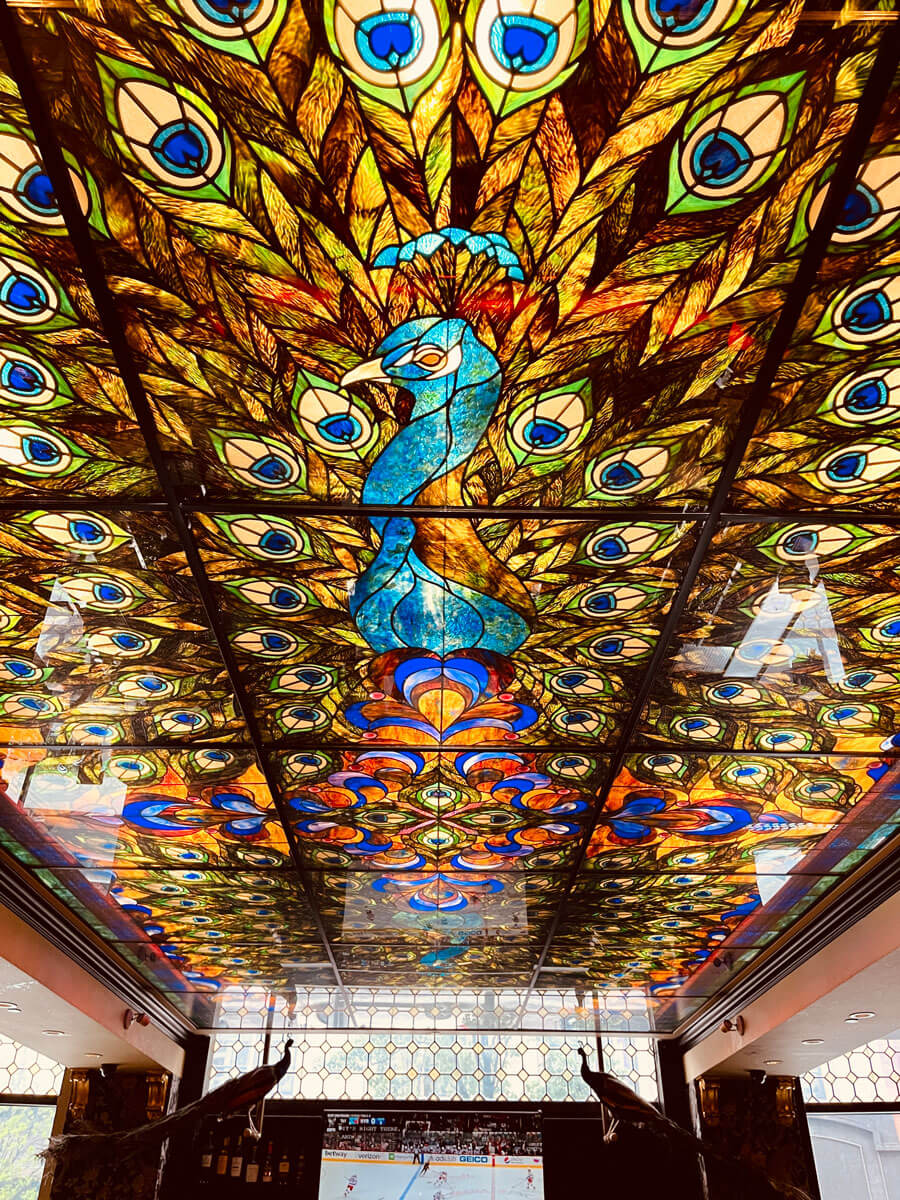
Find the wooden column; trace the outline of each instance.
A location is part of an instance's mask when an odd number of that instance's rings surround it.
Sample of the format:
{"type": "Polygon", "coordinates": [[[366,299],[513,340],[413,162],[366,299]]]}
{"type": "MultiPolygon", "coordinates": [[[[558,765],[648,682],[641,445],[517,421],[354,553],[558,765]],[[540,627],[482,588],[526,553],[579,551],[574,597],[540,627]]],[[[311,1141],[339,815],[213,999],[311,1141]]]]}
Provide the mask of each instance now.
{"type": "MultiPolygon", "coordinates": [[[[70,1069],[65,1072],[60,1100],[62,1110],[54,1131],[104,1133],[125,1131],[159,1118],[166,1112],[172,1076],[163,1071],[135,1072],[106,1067],[102,1069],[70,1069]]],[[[155,1200],[161,1169],[161,1155],[159,1147],[124,1161],[98,1155],[66,1165],[58,1164],[41,1189],[44,1200],[118,1200],[155,1200]]]]}
{"type": "Polygon", "coordinates": [[[819,1195],[799,1080],[789,1076],[764,1077],[762,1081],[745,1074],[740,1076],[704,1076],[695,1081],[692,1097],[697,1131],[710,1148],[736,1161],[734,1168],[706,1158],[705,1168],[707,1200],[757,1200],[768,1192],[759,1185],[760,1172],[779,1184],[787,1184],[806,1192],[814,1200],[818,1200],[819,1195]],[[756,1169],[742,1175],[740,1162],[756,1169]]]}

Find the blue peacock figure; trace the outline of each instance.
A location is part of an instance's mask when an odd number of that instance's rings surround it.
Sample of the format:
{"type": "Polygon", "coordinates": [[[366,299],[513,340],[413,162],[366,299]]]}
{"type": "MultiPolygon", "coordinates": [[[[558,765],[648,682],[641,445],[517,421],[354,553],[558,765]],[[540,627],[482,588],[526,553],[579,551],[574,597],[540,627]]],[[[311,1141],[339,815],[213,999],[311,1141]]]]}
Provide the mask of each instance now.
{"type": "MultiPolygon", "coordinates": [[[[381,542],[376,559],[359,579],[351,601],[351,612],[368,643],[379,653],[404,647],[420,647],[445,655],[468,647],[509,654],[523,643],[529,632],[528,615],[533,609],[526,589],[480,543],[468,519],[448,539],[446,523],[439,538],[429,536],[435,522],[412,516],[372,518],[371,523],[381,542]]],[[[499,363],[465,320],[433,317],[410,320],[397,328],[378,346],[377,357],[350,371],[341,382],[345,385],[363,380],[397,385],[413,395],[410,419],[373,462],[363,490],[363,500],[374,505],[460,504],[460,472],[484,434],[500,397],[502,378],[499,363]]]]}

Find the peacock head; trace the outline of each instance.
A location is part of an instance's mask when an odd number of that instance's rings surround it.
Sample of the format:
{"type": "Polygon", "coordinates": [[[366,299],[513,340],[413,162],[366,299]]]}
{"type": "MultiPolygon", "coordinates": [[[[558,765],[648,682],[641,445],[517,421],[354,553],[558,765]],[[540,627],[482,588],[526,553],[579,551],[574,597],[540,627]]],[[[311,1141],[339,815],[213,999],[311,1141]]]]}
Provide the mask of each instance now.
{"type": "Polygon", "coordinates": [[[341,386],[364,381],[394,384],[411,392],[416,403],[413,415],[436,399],[443,403],[455,392],[483,382],[499,374],[499,365],[490,350],[479,340],[470,324],[461,318],[428,317],[410,320],[395,328],[377,347],[375,357],[358,365],[343,376],[341,386]]]}

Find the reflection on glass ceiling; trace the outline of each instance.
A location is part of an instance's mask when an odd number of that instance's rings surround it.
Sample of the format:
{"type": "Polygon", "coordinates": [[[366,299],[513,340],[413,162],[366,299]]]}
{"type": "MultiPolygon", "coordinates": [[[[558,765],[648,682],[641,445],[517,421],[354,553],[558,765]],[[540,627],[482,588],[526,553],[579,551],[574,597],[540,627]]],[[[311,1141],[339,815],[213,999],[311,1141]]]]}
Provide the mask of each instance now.
{"type": "Polygon", "coordinates": [[[330,1026],[672,1031],[775,948],[797,920],[864,869],[900,827],[895,494],[900,474],[900,290],[892,248],[900,218],[900,139],[887,45],[893,22],[733,0],[657,11],[655,4],[414,0],[398,6],[281,0],[221,9],[182,0],[112,0],[107,5],[19,9],[0,102],[0,847],[198,1027],[306,1023],[330,1026]]]}

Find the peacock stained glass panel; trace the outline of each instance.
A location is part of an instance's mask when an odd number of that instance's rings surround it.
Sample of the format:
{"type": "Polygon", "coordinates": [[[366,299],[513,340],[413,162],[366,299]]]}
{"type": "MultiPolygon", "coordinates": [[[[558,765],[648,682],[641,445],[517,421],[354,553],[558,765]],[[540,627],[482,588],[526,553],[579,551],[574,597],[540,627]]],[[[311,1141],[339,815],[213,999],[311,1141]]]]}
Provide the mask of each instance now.
{"type": "Polygon", "coordinates": [[[552,918],[565,890],[566,877],[510,871],[495,874],[484,869],[465,871],[399,872],[380,874],[326,872],[312,876],[313,896],[342,974],[345,968],[355,972],[378,971],[399,983],[438,986],[443,982],[468,978],[486,983],[490,970],[519,971],[523,987],[537,964],[552,918]]]}
{"type": "Polygon", "coordinates": [[[290,865],[290,849],[271,796],[251,753],[212,747],[196,750],[112,751],[70,752],[12,748],[0,752],[0,841],[26,865],[108,867],[114,870],[141,867],[229,868],[271,870],[290,865]]]}
{"type": "Polygon", "coordinates": [[[154,981],[166,991],[216,990],[229,984],[286,985],[288,978],[304,971],[306,963],[321,963],[324,953],[313,916],[298,879],[286,873],[276,875],[241,872],[154,870],[147,871],[41,868],[35,873],[101,936],[155,977],[154,981]]]}
{"type": "Polygon", "coordinates": [[[900,715],[900,677],[893,665],[893,648],[900,638],[900,586],[894,564],[900,543],[895,527],[814,519],[780,523],[726,525],[716,534],[679,627],[677,647],[652,694],[638,731],[640,741],[781,751],[870,751],[893,748],[900,715]]]}
{"type": "MultiPolygon", "coordinates": [[[[153,401],[166,446],[198,466],[206,493],[388,504],[692,506],[709,497],[745,381],[753,378],[803,245],[796,231],[814,210],[854,113],[881,29],[879,23],[804,23],[800,7],[721,0],[677,11],[623,0],[498,7],[497,0],[415,0],[387,11],[364,0],[265,0],[224,13],[190,0],[113,0],[100,10],[17,12],[28,55],[53,106],[54,130],[98,200],[91,231],[153,401]]],[[[28,181],[16,175],[7,194],[23,208],[17,233],[41,266],[56,254],[27,212],[28,181]]],[[[389,540],[407,536],[414,518],[384,522],[389,540]]]]}
{"type": "Polygon", "coordinates": [[[243,739],[247,732],[235,706],[225,669],[174,531],[162,514],[104,513],[74,510],[9,511],[0,522],[0,729],[0,742],[9,744],[136,745],[243,739]]]}
{"type": "Polygon", "coordinates": [[[830,889],[837,876],[734,876],[684,872],[679,874],[605,876],[585,874],[577,881],[545,960],[549,967],[582,967],[588,981],[597,987],[645,986],[652,997],[681,994],[686,988],[698,995],[713,995],[731,970],[738,970],[753,959],[752,950],[766,946],[830,889]]]}
{"type": "Polygon", "coordinates": [[[702,872],[757,875],[817,874],[849,871],[883,839],[894,834],[900,824],[900,784],[895,760],[820,756],[813,759],[743,755],[659,752],[628,757],[610,790],[591,839],[584,865],[587,870],[610,873],[702,872]]]}
{"type": "Polygon", "coordinates": [[[398,546],[383,527],[380,540],[373,535],[380,519],[231,514],[199,517],[204,533],[201,550],[220,599],[232,643],[268,738],[315,747],[360,742],[425,746],[608,744],[616,735],[629,694],[653,650],[665,612],[694,538],[693,524],[643,520],[613,522],[445,517],[421,518],[409,533],[411,547],[398,546]]]}
{"type": "MultiPolygon", "coordinates": [[[[900,290],[895,243],[900,214],[900,144],[897,137],[900,114],[900,88],[897,83],[886,101],[833,236],[828,256],[806,301],[778,375],[773,393],[738,473],[733,496],[739,507],[789,509],[832,506],[891,512],[896,509],[900,471],[900,443],[897,436],[897,415],[900,402],[900,360],[895,353],[900,329],[900,290]]],[[[816,193],[808,212],[821,208],[822,194],[816,193]]]]}
{"type": "MultiPolygon", "coordinates": [[[[36,494],[48,501],[74,493],[95,497],[153,497],[161,492],[127,393],[101,326],[50,180],[3,53],[0,48],[0,363],[0,500],[36,494]]],[[[91,174],[69,153],[65,155],[80,208],[93,227],[107,231],[103,205],[91,174]]]]}
{"type": "Polygon", "coordinates": [[[566,870],[581,846],[594,809],[604,761],[578,753],[538,753],[511,750],[463,751],[454,754],[406,749],[281,754],[285,800],[304,861],[310,868],[383,872],[549,871],[566,870]]]}

